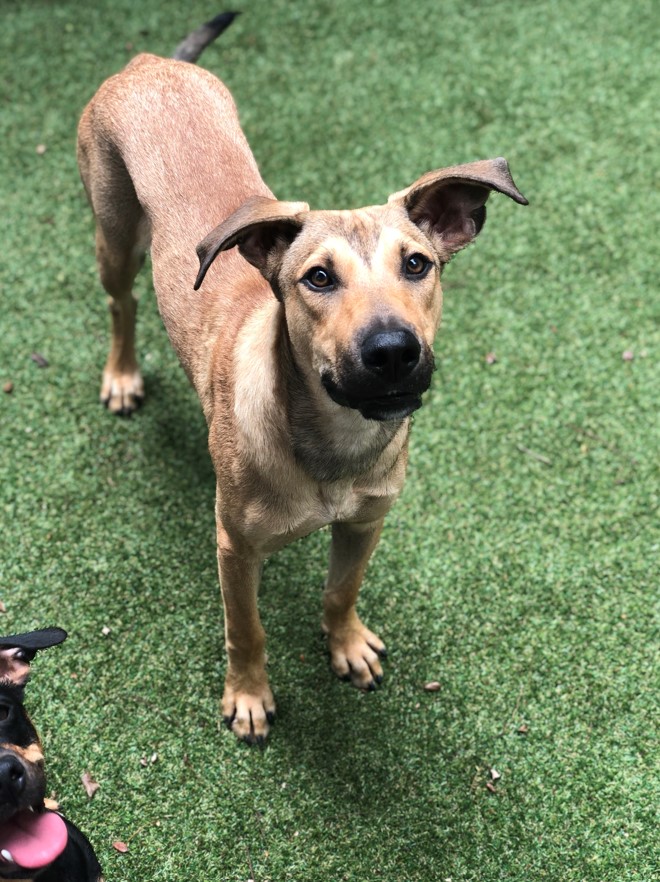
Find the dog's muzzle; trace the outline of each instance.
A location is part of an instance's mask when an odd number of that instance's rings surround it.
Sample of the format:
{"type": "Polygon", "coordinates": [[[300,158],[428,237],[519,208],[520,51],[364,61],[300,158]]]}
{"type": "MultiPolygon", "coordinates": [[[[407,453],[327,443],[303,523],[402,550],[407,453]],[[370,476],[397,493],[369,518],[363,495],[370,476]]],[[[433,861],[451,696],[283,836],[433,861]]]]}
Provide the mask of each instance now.
{"type": "Polygon", "coordinates": [[[47,866],[55,860],[66,846],[68,835],[65,823],[58,813],[43,810],[45,783],[42,765],[26,762],[11,750],[0,750],[0,879],[23,878],[32,877],[33,871],[47,866]]]}
{"type": "Polygon", "coordinates": [[[324,372],[321,377],[324,388],[332,400],[339,405],[358,410],[364,418],[378,421],[401,420],[419,408],[422,403],[421,396],[429,387],[434,367],[433,354],[429,347],[423,347],[416,335],[407,327],[373,329],[365,334],[354,352],[347,354],[340,360],[337,380],[328,372],[324,372]]]}

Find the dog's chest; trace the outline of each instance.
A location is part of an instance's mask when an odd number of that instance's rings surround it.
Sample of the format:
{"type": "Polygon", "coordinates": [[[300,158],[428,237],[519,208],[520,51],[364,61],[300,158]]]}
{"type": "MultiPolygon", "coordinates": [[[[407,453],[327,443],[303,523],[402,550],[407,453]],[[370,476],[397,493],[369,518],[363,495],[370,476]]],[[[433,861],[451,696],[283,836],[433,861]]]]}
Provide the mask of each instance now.
{"type": "Polygon", "coordinates": [[[297,492],[290,495],[283,493],[275,500],[272,496],[266,505],[263,499],[255,499],[242,507],[242,529],[251,542],[264,553],[269,554],[280,549],[289,543],[332,523],[353,521],[366,522],[373,521],[385,515],[396,497],[396,493],[385,494],[374,489],[355,488],[351,481],[328,484],[311,484],[306,488],[298,487],[297,492]]]}
{"type": "Polygon", "coordinates": [[[385,515],[396,497],[396,493],[390,494],[384,493],[382,487],[372,488],[356,487],[353,481],[348,480],[316,485],[314,492],[309,494],[299,510],[303,517],[303,522],[297,532],[305,535],[331,523],[356,521],[367,522],[375,520],[385,515]]]}
{"type": "Polygon", "coordinates": [[[315,513],[323,525],[337,521],[343,521],[352,520],[359,516],[367,501],[363,492],[356,492],[351,481],[320,484],[318,487],[315,513]]]}

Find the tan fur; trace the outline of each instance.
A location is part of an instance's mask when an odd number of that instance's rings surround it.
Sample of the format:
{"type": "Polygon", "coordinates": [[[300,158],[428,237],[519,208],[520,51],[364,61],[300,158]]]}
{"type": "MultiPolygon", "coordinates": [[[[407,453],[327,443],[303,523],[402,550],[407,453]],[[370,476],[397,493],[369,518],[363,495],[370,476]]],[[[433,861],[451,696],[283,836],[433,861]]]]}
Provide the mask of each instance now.
{"type": "Polygon", "coordinates": [[[364,570],[379,537],[384,517],[404,484],[409,426],[408,416],[368,418],[331,398],[327,384],[346,385],[360,365],[361,343],[372,327],[406,327],[419,342],[427,376],[418,391],[426,389],[432,367],[432,345],[441,315],[440,271],[448,258],[479,232],[471,213],[480,210],[492,188],[523,202],[502,159],[436,172],[381,205],[353,211],[310,211],[305,203],[277,203],[262,180],[239,125],[232,97],[215,77],[189,64],[143,55],[103,85],[83,113],[79,129],[79,165],[97,223],[97,254],[102,281],[110,297],[114,331],[100,395],[112,412],[131,413],[144,395],[134,349],[135,304],[130,286],[150,243],[159,309],[179,358],[200,398],[209,429],[209,446],[217,477],[217,543],[228,662],[223,711],[238,736],[252,742],[266,736],[274,705],[265,670],[265,637],[256,606],[260,569],[265,556],[324,524],[334,524],[323,616],[333,669],[361,688],[372,688],[381,678],[382,641],[361,624],[354,607],[364,570]],[[331,267],[340,283],[331,296],[309,290],[302,276],[318,265],[331,267]],[[427,276],[417,281],[404,274],[402,260],[419,252],[432,264],[427,276]],[[202,270],[194,291],[198,242],[202,270]]]}
{"type": "Polygon", "coordinates": [[[7,684],[15,684],[20,685],[25,683],[29,675],[30,667],[29,661],[25,660],[20,649],[15,648],[0,649],[0,685],[7,684]]]}
{"type": "Polygon", "coordinates": [[[27,763],[34,765],[44,764],[44,755],[40,744],[34,742],[25,748],[12,744],[4,744],[0,743],[0,749],[8,750],[18,755],[27,763]]]}

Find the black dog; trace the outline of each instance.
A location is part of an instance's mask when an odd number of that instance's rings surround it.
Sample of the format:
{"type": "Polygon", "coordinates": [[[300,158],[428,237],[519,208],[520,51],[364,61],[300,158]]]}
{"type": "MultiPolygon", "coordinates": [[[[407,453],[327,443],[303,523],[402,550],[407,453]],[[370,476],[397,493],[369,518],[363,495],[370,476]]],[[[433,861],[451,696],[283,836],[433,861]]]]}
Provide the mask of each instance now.
{"type": "Polygon", "coordinates": [[[63,629],[51,628],[0,638],[0,880],[13,880],[47,882],[101,882],[101,869],[90,843],[82,833],[58,812],[46,809],[44,805],[45,790],[44,759],[39,737],[23,706],[23,691],[29,675],[30,663],[37,651],[60,643],[68,636],[63,629]]]}

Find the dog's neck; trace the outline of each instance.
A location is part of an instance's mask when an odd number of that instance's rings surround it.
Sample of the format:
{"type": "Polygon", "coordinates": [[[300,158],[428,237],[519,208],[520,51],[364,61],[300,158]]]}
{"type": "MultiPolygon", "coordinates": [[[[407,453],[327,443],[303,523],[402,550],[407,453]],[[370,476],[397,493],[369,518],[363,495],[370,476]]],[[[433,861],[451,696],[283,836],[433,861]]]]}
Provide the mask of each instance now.
{"type": "Polygon", "coordinates": [[[331,400],[317,375],[304,372],[296,362],[284,319],[282,321],[279,337],[280,363],[287,392],[287,417],[294,454],[298,462],[313,479],[319,482],[332,482],[369,473],[379,466],[386,472],[394,465],[406,443],[409,431],[409,419],[380,422],[366,419],[356,410],[338,405],[331,400]]]}

